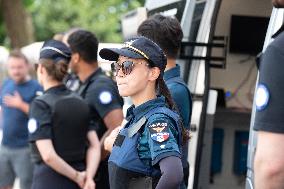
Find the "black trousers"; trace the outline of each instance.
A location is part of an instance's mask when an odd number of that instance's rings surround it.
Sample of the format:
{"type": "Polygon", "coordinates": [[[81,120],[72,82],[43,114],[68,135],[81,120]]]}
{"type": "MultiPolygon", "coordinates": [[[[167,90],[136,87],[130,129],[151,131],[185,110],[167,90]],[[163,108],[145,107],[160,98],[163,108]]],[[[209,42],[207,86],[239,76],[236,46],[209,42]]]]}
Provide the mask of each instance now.
{"type": "Polygon", "coordinates": [[[107,159],[103,161],[101,161],[101,162],[98,169],[95,179],[96,187],[98,189],[110,189],[109,182],[108,165],[108,159],[107,159]]]}
{"type": "MultiPolygon", "coordinates": [[[[80,187],[74,182],[68,178],[58,173],[44,163],[38,163],[40,164],[35,164],[33,178],[32,189],[80,189],[80,187]]],[[[84,163],[77,163],[72,165],[76,170],[81,171],[85,169],[85,167],[84,163]]]]}

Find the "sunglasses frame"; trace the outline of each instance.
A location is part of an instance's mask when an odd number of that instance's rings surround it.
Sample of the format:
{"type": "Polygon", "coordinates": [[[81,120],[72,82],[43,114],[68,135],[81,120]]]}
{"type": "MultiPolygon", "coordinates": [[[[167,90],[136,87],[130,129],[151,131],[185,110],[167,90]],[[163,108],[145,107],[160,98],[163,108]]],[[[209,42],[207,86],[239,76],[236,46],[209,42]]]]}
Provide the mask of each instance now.
{"type": "Polygon", "coordinates": [[[124,61],[122,63],[118,63],[118,61],[111,64],[111,68],[115,76],[117,76],[120,69],[121,71],[122,69],[123,74],[126,75],[130,75],[133,70],[133,69],[136,63],[137,64],[141,64],[145,63],[146,66],[149,66],[149,64],[144,62],[135,62],[128,60],[124,61]],[[125,63],[131,63],[127,66],[125,66],[125,63]]]}

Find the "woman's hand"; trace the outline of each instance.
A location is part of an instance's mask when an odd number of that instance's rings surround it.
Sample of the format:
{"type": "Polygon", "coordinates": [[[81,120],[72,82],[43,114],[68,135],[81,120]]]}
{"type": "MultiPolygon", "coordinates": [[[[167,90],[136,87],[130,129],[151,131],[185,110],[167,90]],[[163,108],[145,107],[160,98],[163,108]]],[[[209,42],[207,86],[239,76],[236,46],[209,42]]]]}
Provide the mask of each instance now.
{"type": "Polygon", "coordinates": [[[84,171],[82,172],[77,172],[76,174],[75,181],[80,187],[81,188],[83,189],[85,184],[86,178],[86,172],[84,171]]]}
{"type": "Polygon", "coordinates": [[[83,189],[95,189],[96,187],[96,185],[93,179],[91,178],[87,178],[83,189]]]}

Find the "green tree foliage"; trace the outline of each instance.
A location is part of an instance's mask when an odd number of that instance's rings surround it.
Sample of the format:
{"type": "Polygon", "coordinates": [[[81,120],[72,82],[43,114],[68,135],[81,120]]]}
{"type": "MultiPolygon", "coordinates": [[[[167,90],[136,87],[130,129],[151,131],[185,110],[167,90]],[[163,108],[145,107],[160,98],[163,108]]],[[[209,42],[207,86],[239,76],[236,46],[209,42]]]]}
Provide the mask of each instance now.
{"type": "Polygon", "coordinates": [[[24,0],[28,10],[32,15],[35,30],[36,40],[45,40],[51,38],[56,33],[64,32],[71,28],[78,27],[89,30],[95,33],[102,42],[122,42],[120,19],[121,15],[135,8],[143,5],[144,1],[142,0],[127,0],[129,1],[121,0],[57,0],[24,0]]]}

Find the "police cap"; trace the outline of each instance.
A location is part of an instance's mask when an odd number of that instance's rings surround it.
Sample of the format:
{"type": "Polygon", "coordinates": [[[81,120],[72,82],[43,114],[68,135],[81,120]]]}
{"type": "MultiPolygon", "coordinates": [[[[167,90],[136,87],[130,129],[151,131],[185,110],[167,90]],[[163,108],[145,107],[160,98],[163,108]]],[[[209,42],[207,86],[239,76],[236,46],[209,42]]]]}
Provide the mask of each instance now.
{"type": "Polygon", "coordinates": [[[103,48],[99,53],[100,56],[104,59],[112,61],[117,61],[119,55],[127,57],[136,59],[140,58],[145,59],[152,63],[154,67],[158,67],[163,72],[166,66],[166,56],[160,47],[155,43],[146,37],[141,36],[139,37],[133,38],[125,42],[122,48],[103,48]]]}
{"type": "Polygon", "coordinates": [[[59,41],[55,40],[47,40],[49,41],[45,41],[40,51],[40,59],[50,59],[54,61],[55,63],[62,59],[68,62],[68,64],[71,58],[71,51],[69,47],[68,47],[63,43],[59,41]]]}

